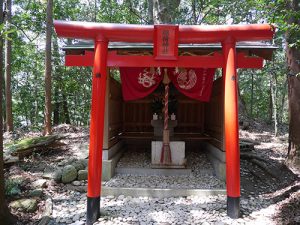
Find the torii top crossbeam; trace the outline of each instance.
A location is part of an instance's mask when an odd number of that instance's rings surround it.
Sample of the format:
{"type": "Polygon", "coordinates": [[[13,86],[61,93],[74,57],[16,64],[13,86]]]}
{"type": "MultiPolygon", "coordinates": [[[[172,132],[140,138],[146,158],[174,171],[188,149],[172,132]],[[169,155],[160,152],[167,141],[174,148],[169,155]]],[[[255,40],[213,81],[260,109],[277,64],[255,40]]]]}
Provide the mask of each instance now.
{"type": "MultiPolygon", "coordinates": [[[[100,40],[114,42],[144,42],[153,43],[154,39],[154,25],[142,25],[120,24],[97,23],[87,22],[78,22],[56,21],[54,23],[57,34],[60,37],[85,39],[100,40]]],[[[274,32],[274,27],[268,24],[255,24],[251,25],[209,25],[205,26],[201,25],[180,25],[179,28],[178,39],[179,43],[207,43],[222,42],[226,40],[229,36],[237,42],[240,41],[247,41],[268,40],[272,39],[274,32]]]]}
{"type": "Polygon", "coordinates": [[[274,27],[268,24],[211,26],[189,25],[135,25],[76,22],[55,21],[54,26],[59,37],[95,40],[94,52],[88,54],[70,57],[67,64],[74,66],[88,66],[93,65],[92,98],[89,155],[87,205],[87,225],[95,222],[100,215],[100,201],[102,161],[103,134],[105,102],[107,67],[111,66],[162,67],[185,67],[222,68],[224,85],[224,144],[226,152],[226,177],[227,201],[227,212],[230,217],[239,218],[240,176],[240,160],[238,126],[237,87],[237,68],[262,68],[262,59],[258,57],[247,57],[236,54],[236,42],[243,41],[252,41],[271,40],[275,31],[274,27]],[[108,42],[119,42],[154,43],[153,55],[146,56],[118,55],[114,52],[108,52],[108,42]],[[178,44],[205,43],[218,43],[222,43],[222,54],[214,54],[214,56],[178,56],[178,44]]]}

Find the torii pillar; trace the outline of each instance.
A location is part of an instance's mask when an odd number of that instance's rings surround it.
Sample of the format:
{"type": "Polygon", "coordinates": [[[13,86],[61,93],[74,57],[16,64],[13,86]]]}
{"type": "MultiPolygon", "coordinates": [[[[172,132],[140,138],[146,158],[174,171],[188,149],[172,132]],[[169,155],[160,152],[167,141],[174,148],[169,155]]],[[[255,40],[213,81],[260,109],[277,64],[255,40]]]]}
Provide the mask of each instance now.
{"type": "Polygon", "coordinates": [[[93,224],[100,216],[100,202],[101,186],[102,164],[102,153],[103,141],[104,125],[105,103],[106,84],[107,74],[107,62],[108,42],[100,37],[95,38],[95,53],[93,70],[92,85],[92,96],[90,128],[89,162],[88,167],[88,178],[87,201],[87,219],[86,224],[93,224]]]}
{"type": "Polygon", "coordinates": [[[238,108],[237,85],[237,71],[236,44],[234,38],[229,37],[224,41],[222,42],[222,46],[224,58],[223,74],[224,90],[224,133],[225,139],[226,163],[226,178],[227,200],[227,213],[229,217],[234,218],[239,218],[240,214],[240,159],[239,138],[238,115],[238,108]]]}

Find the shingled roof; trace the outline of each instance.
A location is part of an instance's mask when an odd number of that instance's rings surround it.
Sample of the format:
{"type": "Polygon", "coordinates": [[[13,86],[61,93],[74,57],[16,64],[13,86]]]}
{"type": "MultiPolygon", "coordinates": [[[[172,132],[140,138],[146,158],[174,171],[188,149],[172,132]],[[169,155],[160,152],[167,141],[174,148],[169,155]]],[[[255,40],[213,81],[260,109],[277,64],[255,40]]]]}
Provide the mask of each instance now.
{"type": "MultiPolygon", "coordinates": [[[[277,49],[277,47],[267,42],[236,42],[236,48],[238,52],[244,52],[250,56],[258,56],[263,58],[267,60],[271,60],[273,51],[277,49]]],[[[222,47],[220,43],[209,43],[205,44],[179,44],[179,54],[184,55],[184,54],[195,55],[208,55],[212,53],[212,52],[221,51],[222,47]]],[[[140,52],[142,53],[149,52],[153,51],[153,43],[138,43],[116,42],[110,42],[108,48],[110,50],[116,50],[123,53],[128,54],[136,54],[140,52]]],[[[63,49],[67,54],[82,54],[83,51],[94,51],[94,43],[90,41],[78,41],[76,43],[64,46],[63,49]]]]}

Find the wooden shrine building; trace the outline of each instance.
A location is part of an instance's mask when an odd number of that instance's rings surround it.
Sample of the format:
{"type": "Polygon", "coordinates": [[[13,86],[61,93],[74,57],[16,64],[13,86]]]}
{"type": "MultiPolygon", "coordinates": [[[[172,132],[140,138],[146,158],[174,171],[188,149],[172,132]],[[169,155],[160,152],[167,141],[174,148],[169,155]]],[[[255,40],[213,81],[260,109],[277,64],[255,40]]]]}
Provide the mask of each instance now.
{"type": "MultiPolygon", "coordinates": [[[[207,148],[219,155],[224,155],[226,168],[227,210],[227,214],[232,218],[238,218],[240,214],[239,200],[240,196],[240,158],[238,121],[237,68],[250,68],[257,69],[262,68],[264,59],[270,60],[272,56],[273,46],[261,41],[272,40],[275,30],[273,26],[266,24],[215,26],[185,25],[138,25],[110,24],[64,21],[55,21],[54,26],[59,37],[90,40],[94,43],[87,42],[65,47],[66,56],[65,60],[66,66],[93,66],[89,159],[88,171],[87,212],[87,225],[95,222],[100,215],[100,204],[102,163],[118,150],[118,146],[123,141],[130,145],[131,141],[141,140],[144,145],[151,145],[153,130],[150,121],[154,118],[151,108],[151,98],[148,93],[141,99],[130,101],[122,100],[141,93],[130,88],[136,85],[133,81],[130,68],[141,69],[148,75],[155,75],[156,86],[162,81],[165,86],[165,93],[168,93],[168,84],[164,81],[169,77],[171,81],[179,90],[176,95],[177,101],[177,125],[174,129],[174,139],[185,140],[190,146],[205,142],[207,148]],[[186,82],[187,76],[192,79],[188,82],[189,87],[197,85],[196,81],[204,83],[205,78],[203,74],[209,74],[208,70],[212,70],[215,75],[215,68],[222,68],[222,74],[218,79],[211,80],[210,97],[203,102],[185,97],[199,95],[199,89],[192,93],[188,93],[186,82]],[[121,84],[110,77],[108,68],[120,68],[122,80],[121,84]],[[173,72],[176,79],[172,80],[172,75],[166,74],[168,70],[173,72]],[[183,68],[194,68],[183,72],[177,72],[183,68]],[[124,93],[125,82],[128,89],[124,93]],[[155,68],[147,70],[143,68],[155,68]]],[[[165,110],[164,132],[168,127],[168,111],[165,110]]],[[[136,78],[148,85],[138,71],[136,78]]],[[[168,95],[166,94],[164,109],[168,109],[168,95]]]]}

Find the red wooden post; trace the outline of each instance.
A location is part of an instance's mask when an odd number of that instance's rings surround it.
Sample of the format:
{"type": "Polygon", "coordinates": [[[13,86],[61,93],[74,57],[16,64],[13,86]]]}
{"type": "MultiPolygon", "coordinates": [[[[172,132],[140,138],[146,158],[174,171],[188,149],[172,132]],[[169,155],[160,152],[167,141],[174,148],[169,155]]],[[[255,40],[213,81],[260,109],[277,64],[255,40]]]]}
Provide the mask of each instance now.
{"type": "Polygon", "coordinates": [[[107,70],[107,56],[108,42],[106,41],[95,39],[95,52],[93,73],[92,84],[92,100],[91,111],[90,134],[89,159],[88,166],[88,179],[87,202],[87,224],[93,224],[100,216],[100,202],[101,186],[102,164],[103,135],[104,123],[105,101],[107,70]]]}
{"type": "Polygon", "coordinates": [[[227,213],[229,217],[234,218],[238,218],[240,214],[240,157],[239,140],[238,117],[238,109],[237,86],[237,75],[236,71],[237,65],[237,61],[235,45],[235,39],[229,38],[222,43],[225,64],[223,68],[224,72],[223,76],[224,82],[224,119],[225,139],[226,161],[226,176],[227,198],[227,213]]]}

